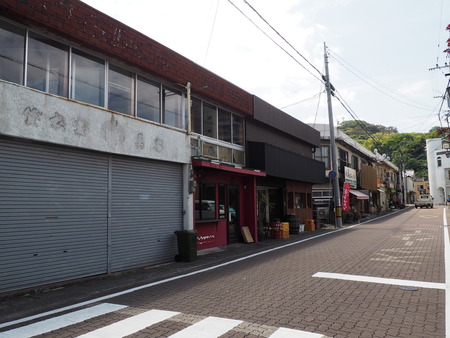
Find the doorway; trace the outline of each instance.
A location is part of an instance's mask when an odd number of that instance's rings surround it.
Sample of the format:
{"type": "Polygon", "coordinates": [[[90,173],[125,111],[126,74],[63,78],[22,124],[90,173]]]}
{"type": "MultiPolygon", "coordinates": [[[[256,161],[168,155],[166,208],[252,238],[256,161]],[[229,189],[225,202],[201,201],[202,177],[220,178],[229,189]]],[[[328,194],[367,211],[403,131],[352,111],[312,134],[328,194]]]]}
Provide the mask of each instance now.
{"type": "Polygon", "coordinates": [[[220,214],[220,218],[226,220],[227,228],[227,240],[228,244],[236,243],[241,241],[242,237],[240,229],[239,219],[240,211],[240,200],[239,195],[240,191],[239,186],[231,185],[219,184],[219,198],[220,214]]]}

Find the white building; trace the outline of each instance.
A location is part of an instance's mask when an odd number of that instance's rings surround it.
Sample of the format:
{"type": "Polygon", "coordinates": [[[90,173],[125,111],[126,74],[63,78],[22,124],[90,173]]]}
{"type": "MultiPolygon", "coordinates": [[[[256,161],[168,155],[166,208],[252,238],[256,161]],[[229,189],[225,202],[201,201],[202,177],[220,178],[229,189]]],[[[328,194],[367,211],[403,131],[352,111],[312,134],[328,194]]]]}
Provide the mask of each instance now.
{"type": "Polygon", "coordinates": [[[446,198],[450,196],[450,145],[449,141],[440,138],[426,139],[426,150],[427,154],[428,172],[430,189],[430,193],[434,198],[434,204],[445,204],[446,198]]]}

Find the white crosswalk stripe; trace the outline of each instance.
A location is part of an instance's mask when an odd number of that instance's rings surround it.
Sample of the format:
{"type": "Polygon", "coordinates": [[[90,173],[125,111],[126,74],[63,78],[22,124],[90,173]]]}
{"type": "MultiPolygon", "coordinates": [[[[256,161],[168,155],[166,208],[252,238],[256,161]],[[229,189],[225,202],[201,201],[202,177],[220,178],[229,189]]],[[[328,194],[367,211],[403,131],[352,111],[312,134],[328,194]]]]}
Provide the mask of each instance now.
{"type": "Polygon", "coordinates": [[[0,333],[0,338],[26,338],[35,336],[66,327],[70,325],[76,324],[95,317],[119,310],[125,308],[126,306],[104,303],[92,307],[80,310],[45,320],[25,326],[0,333]]]}
{"type": "Polygon", "coordinates": [[[285,328],[279,328],[279,329],[269,336],[269,338],[318,338],[325,337],[321,334],[318,334],[304,331],[285,328]]]}
{"type": "Polygon", "coordinates": [[[236,326],[242,323],[242,321],[213,317],[209,317],[203,320],[202,320],[175,334],[170,336],[170,338],[189,338],[193,337],[200,338],[209,338],[218,337],[222,335],[232,329],[236,326]]]}
{"type": "Polygon", "coordinates": [[[120,321],[115,323],[101,328],[83,335],[79,336],[79,338],[100,338],[104,337],[113,338],[120,338],[137,332],[150,326],[170,318],[180,313],[178,312],[167,311],[157,310],[151,310],[120,321]]]}
{"type": "MultiPolygon", "coordinates": [[[[51,318],[17,328],[8,331],[0,332],[0,338],[27,338],[64,328],[70,325],[79,324],[87,320],[127,308],[127,306],[107,303],[105,303],[51,318]]],[[[138,332],[145,329],[151,330],[151,326],[156,325],[167,320],[172,321],[180,321],[180,317],[187,316],[178,312],[153,309],[130,317],[102,327],[77,337],[80,338],[121,338],[138,332]]],[[[241,323],[248,329],[248,325],[260,326],[239,320],[214,317],[203,318],[197,315],[199,321],[189,322],[192,324],[169,337],[174,338],[188,338],[192,337],[201,338],[209,338],[218,337],[232,330],[242,331],[241,323]]],[[[270,327],[273,333],[268,337],[273,338],[313,338],[326,337],[324,335],[294,329],[270,327]]],[[[128,308],[125,313],[129,313],[128,308]]],[[[254,335],[259,335],[256,331],[254,335]]]]}

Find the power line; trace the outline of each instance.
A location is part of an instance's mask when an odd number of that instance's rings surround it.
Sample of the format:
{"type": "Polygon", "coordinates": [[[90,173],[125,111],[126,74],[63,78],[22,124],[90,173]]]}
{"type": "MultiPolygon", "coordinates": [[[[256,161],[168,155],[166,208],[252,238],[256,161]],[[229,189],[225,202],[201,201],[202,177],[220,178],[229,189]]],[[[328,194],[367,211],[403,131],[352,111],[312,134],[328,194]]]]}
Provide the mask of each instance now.
{"type": "Polygon", "coordinates": [[[335,93],[339,95],[333,95],[339,102],[342,106],[350,115],[361,128],[362,128],[369,138],[371,138],[377,146],[378,148],[382,149],[384,148],[380,141],[376,139],[372,133],[370,133],[369,129],[368,131],[365,125],[361,123],[361,121],[356,115],[340,94],[336,90],[335,93]]]}
{"type": "Polygon", "coordinates": [[[397,93],[393,90],[385,85],[375,80],[370,77],[349,64],[343,58],[339,56],[335,53],[333,53],[334,59],[343,67],[367,84],[373,88],[386,95],[399,102],[412,107],[419,109],[425,110],[432,111],[432,109],[428,107],[423,106],[423,105],[397,93]],[[373,85],[355,72],[343,64],[345,63],[361,74],[362,74],[371,81],[381,87],[389,91],[394,92],[398,96],[419,105],[422,105],[422,107],[417,106],[404,101],[399,99],[392,95],[388,92],[380,89],[373,85]]]}
{"type": "Polygon", "coordinates": [[[285,42],[301,57],[314,69],[322,76],[324,75],[308,60],[290,43],[270,24],[267,20],[263,18],[261,14],[252,6],[250,4],[247,0],[243,0],[262,20],[285,42]]]}
{"type": "Polygon", "coordinates": [[[214,17],[208,42],[207,47],[205,54],[203,65],[207,64],[206,63],[207,55],[208,55],[211,42],[212,37],[214,30],[217,17],[218,10],[220,1],[221,0],[217,0],[217,4],[214,17]]]}
{"type": "MultiPolygon", "coordinates": [[[[310,74],[318,80],[322,82],[323,80],[314,74],[302,64],[291,54],[277,42],[271,37],[260,27],[252,20],[239,8],[230,0],[227,1],[234,7],[258,29],[276,45],[290,57],[299,65],[304,69],[310,74]]],[[[315,71],[316,70],[318,69],[314,67],[315,71]]],[[[289,43],[288,44],[291,46],[289,43]]],[[[309,62],[308,63],[311,65],[309,62]]]]}
{"type": "Polygon", "coordinates": [[[314,94],[314,95],[310,97],[296,102],[280,108],[282,110],[293,106],[303,102],[309,101],[321,96],[321,94],[325,92],[325,91],[321,89],[321,90],[318,94],[314,94]]]}

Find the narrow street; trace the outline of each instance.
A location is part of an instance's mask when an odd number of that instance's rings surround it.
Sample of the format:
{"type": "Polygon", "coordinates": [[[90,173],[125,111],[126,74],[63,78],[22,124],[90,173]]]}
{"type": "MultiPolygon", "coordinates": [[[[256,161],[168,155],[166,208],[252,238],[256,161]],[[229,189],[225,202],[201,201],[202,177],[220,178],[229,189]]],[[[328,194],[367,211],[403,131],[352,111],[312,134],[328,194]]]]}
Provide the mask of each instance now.
{"type": "MultiPolygon", "coordinates": [[[[448,332],[448,309],[449,278],[445,279],[449,258],[448,228],[444,219],[449,210],[439,205],[432,209],[409,209],[365,223],[323,233],[285,245],[281,239],[279,247],[225,263],[189,272],[181,277],[168,278],[159,283],[151,283],[143,287],[73,305],[63,311],[57,311],[28,319],[24,309],[19,317],[0,323],[0,337],[26,337],[38,335],[42,337],[170,337],[341,337],[445,337],[448,332]]],[[[101,291],[102,279],[95,282],[101,291]]],[[[29,309],[30,316],[36,314],[36,309],[29,309]]],[[[14,298],[8,303],[14,308],[14,298]]]]}

